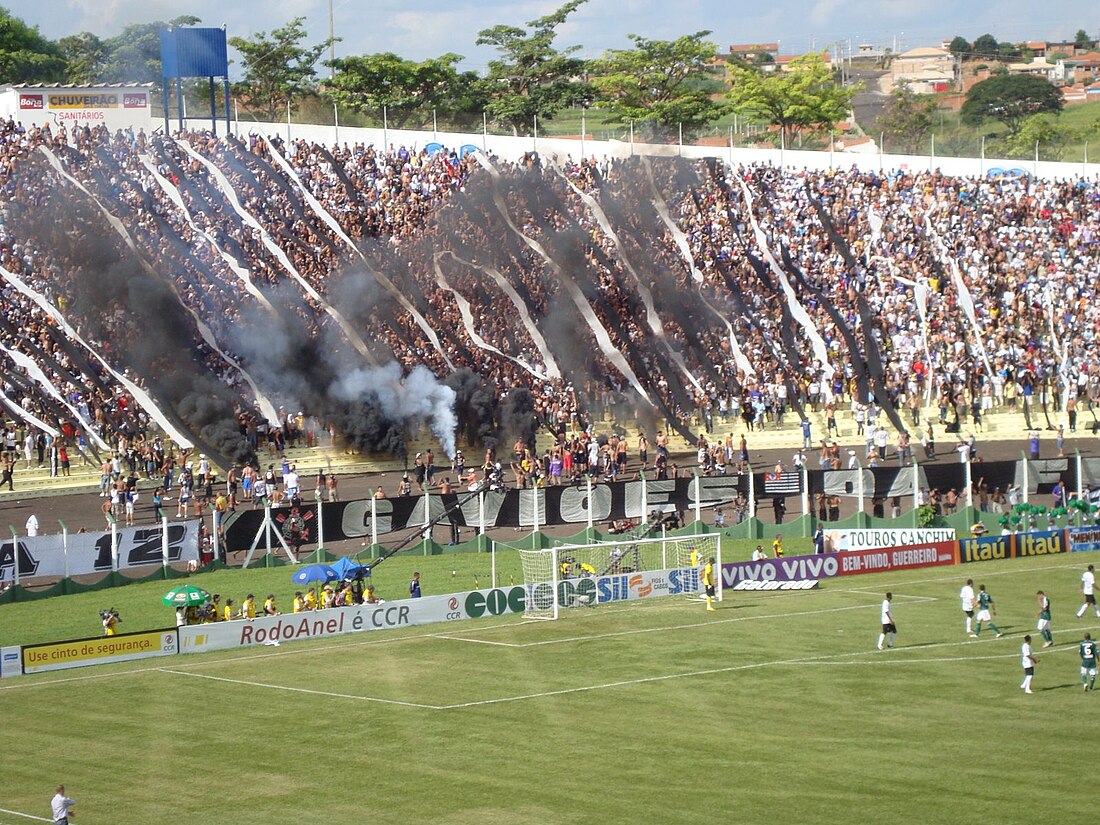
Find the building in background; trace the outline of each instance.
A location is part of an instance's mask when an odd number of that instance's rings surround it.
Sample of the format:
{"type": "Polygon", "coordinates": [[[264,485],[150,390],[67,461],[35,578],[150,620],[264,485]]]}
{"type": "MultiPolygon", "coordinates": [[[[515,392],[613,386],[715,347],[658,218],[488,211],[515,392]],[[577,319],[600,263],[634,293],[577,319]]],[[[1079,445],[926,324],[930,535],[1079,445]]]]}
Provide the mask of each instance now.
{"type": "Polygon", "coordinates": [[[17,120],[25,126],[51,126],[54,130],[63,125],[70,131],[79,127],[104,126],[113,132],[119,129],[132,128],[135,132],[140,129],[150,132],[154,127],[152,107],[154,88],[152,84],[114,84],[95,86],[81,86],[57,84],[10,84],[0,86],[0,116],[17,120]]]}

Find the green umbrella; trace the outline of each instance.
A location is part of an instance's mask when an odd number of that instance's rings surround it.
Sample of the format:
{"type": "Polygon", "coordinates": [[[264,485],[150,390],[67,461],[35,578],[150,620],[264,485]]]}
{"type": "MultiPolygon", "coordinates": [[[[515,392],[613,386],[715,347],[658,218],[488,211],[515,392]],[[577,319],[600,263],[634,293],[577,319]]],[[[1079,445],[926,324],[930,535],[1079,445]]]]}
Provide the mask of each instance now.
{"type": "Polygon", "coordinates": [[[162,599],[163,604],[172,607],[179,607],[196,605],[201,605],[210,599],[210,594],[203,589],[190,585],[184,585],[172,589],[166,593],[162,599]]]}

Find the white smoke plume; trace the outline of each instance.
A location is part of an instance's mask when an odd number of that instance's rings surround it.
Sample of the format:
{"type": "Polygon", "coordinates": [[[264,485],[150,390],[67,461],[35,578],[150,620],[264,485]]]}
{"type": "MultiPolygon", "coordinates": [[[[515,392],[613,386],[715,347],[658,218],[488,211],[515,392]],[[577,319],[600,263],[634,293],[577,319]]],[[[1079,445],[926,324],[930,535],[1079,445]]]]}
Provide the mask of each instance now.
{"type": "Polygon", "coordinates": [[[397,421],[426,420],[448,457],[453,457],[456,449],[455,438],[457,423],[455,412],[456,394],[452,388],[439,382],[430,370],[420,365],[413,368],[408,375],[402,377],[400,367],[395,361],[378,368],[357,368],[343,375],[332,384],[331,393],[347,402],[376,402],[387,417],[397,421]]]}

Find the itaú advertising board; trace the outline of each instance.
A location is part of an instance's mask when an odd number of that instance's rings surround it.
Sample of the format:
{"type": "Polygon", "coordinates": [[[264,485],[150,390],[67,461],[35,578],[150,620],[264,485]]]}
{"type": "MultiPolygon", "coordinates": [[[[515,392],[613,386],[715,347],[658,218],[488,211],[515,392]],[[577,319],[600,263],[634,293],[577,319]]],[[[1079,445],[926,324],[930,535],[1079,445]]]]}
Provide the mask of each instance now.
{"type": "Polygon", "coordinates": [[[906,570],[935,566],[953,565],[958,563],[958,543],[954,541],[942,541],[908,546],[843,552],[837,555],[840,566],[839,575],[843,576],[906,570]]]}
{"type": "Polygon", "coordinates": [[[468,594],[459,593],[372,604],[364,604],[303,613],[259,617],[252,619],[179,627],[181,654],[264,645],[276,646],[291,641],[326,638],[338,635],[399,628],[468,618],[465,608],[468,594]]]}

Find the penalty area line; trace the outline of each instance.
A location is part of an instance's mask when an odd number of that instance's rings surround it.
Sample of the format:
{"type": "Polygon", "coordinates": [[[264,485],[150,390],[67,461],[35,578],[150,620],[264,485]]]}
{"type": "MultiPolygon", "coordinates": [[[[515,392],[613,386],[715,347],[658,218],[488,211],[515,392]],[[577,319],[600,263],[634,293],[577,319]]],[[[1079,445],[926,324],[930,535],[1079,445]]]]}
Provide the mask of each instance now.
{"type": "Polygon", "coordinates": [[[156,670],[163,673],[253,687],[337,698],[431,710],[439,710],[440,706],[389,699],[325,691],[320,690],[221,677],[187,671],[182,671],[165,668],[157,668],[156,670]]]}

